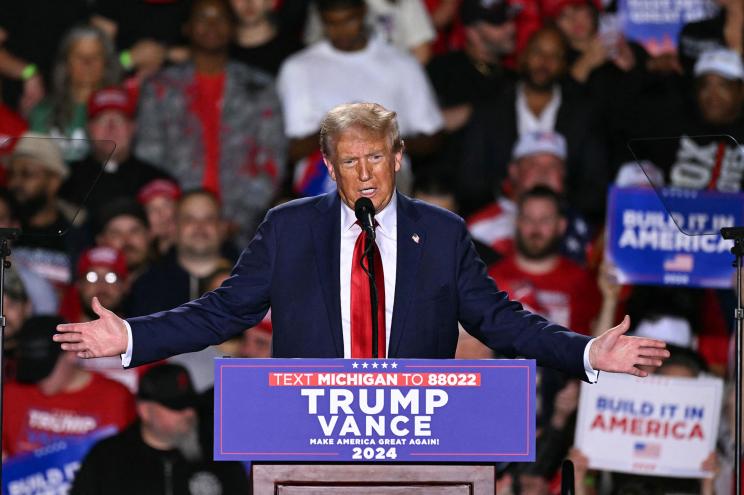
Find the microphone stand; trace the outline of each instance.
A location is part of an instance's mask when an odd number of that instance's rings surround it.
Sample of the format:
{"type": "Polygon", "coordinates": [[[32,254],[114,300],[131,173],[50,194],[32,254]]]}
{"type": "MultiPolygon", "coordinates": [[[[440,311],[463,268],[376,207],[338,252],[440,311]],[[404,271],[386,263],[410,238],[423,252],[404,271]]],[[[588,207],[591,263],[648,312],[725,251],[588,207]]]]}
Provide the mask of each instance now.
{"type": "MultiPolygon", "coordinates": [[[[0,437],[2,437],[3,430],[2,421],[4,406],[3,402],[4,390],[4,344],[6,321],[4,313],[5,275],[5,270],[10,268],[11,264],[7,257],[11,255],[10,245],[10,241],[16,239],[20,236],[21,230],[17,228],[0,228],[0,437]]],[[[2,473],[0,469],[0,484],[2,484],[2,473]]]]}
{"type": "Polygon", "coordinates": [[[735,347],[735,451],[734,463],[735,477],[735,495],[741,495],[741,479],[742,421],[742,333],[744,329],[744,309],[742,305],[742,261],[744,257],[744,227],[721,228],[721,234],[724,239],[735,241],[731,252],[735,257],[734,265],[736,269],[736,306],[734,314],[736,324],[735,347]]]}
{"type": "Polygon", "coordinates": [[[574,465],[571,460],[565,459],[562,464],[561,487],[561,495],[575,495],[575,486],[574,465]]]}
{"type": "Polygon", "coordinates": [[[367,234],[365,237],[365,249],[364,254],[367,259],[367,265],[368,269],[366,270],[369,280],[370,288],[370,292],[372,331],[372,356],[375,360],[379,357],[378,334],[379,336],[378,323],[378,297],[375,277],[374,260],[374,251],[373,247],[375,242],[375,238],[374,225],[364,229],[367,234]]]}

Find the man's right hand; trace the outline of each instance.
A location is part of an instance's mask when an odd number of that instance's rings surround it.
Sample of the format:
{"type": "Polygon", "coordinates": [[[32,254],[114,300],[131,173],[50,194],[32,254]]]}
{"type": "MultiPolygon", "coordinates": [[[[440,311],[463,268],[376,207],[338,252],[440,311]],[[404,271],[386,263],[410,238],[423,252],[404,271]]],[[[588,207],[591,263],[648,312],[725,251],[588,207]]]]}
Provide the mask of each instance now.
{"type": "Polygon", "coordinates": [[[95,296],[92,301],[92,309],[99,316],[99,320],[83,323],[62,324],[57,326],[58,333],[53,336],[54,341],[61,343],[61,348],[66,351],[76,352],[77,356],[81,358],[92,358],[112,356],[117,356],[126,352],[128,341],[128,334],[124,321],[115,314],[102,306],[95,296]]]}

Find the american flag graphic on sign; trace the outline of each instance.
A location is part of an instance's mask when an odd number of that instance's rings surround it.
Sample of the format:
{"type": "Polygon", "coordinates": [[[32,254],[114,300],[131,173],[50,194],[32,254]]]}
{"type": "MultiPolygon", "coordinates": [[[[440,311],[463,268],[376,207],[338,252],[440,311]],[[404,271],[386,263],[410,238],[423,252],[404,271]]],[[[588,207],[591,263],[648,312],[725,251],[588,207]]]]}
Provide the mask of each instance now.
{"type": "Polygon", "coordinates": [[[661,444],[656,443],[636,442],[634,445],[634,456],[641,458],[659,458],[661,451],[661,444]]]}
{"type": "Polygon", "coordinates": [[[688,254],[676,254],[673,258],[665,260],[664,265],[664,271],[691,272],[694,267],[694,259],[692,255],[688,254]]]}

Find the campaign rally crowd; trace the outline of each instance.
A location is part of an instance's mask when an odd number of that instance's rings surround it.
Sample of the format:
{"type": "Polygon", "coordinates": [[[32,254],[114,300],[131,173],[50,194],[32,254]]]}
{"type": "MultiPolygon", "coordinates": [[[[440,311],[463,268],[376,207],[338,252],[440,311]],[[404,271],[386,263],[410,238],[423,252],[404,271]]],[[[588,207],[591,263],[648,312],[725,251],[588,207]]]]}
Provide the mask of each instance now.
{"type": "MultiPolygon", "coordinates": [[[[271,313],[256,327],[219,346],[132,369],[122,369],[120,357],[83,360],[52,341],[57,323],[96,320],[92,297],[123,318],[170,309],[220,286],[270,208],[292,199],[334,190],[319,148],[319,123],[329,109],[345,102],[374,101],[396,112],[406,150],[397,182],[400,192],[455,212],[465,220],[477,250],[499,288],[531,310],[584,335],[597,335],[630,314],[633,334],[665,340],[672,355],[655,373],[673,377],[719,377],[724,383],[718,431],[700,469],[706,478],[681,478],[592,470],[587,454],[574,444],[581,383],[547,367],[538,373],[536,462],[497,464],[499,493],[559,494],[561,461],[573,460],[579,494],[734,493],[733,396],[734,278],[728,288],[622,284],[607,251],[608,188],[650,188],[652,184],[731,193],[742,191],[744,163],[737,141],[744,141],[744,2],[738,0],[699,1],[701,17],[683,26],[670,51],[640,45],[611,25],[620,1],[559,0],[25,0],[0,7],[0,227],[21,227],[24,235],[12,243],[12,268],[6,272],[2,454],[5,464],[64,438],[85,437],[111,426],[118,432],[96,443],[80,463],[70,493],[248,493],[247,471],[242,464],[212,461],[213,357],[271,357],[271,313]],[[679,137],[670,150],[659,150],[640,166],[628,145],[634,138],[679,137]]],[[[457,358],[502,358],[461,329],[457,358]]]]}

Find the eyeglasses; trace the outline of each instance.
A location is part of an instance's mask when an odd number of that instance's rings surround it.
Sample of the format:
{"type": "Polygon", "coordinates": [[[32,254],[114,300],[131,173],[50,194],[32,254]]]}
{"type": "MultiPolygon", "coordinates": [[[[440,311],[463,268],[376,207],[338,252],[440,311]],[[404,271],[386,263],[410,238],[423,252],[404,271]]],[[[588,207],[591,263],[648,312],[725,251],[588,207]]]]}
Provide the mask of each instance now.
{"type": "Polygon", "coordinates": [[[111,272],[107,272],[105,275],[101,276],[95,271],[90,271],[85,274],[85,278],[88,283],[94,284],[100,281],[109,284],[113,284],[118,281],[118,277],[115,273],[111,272]]]}

